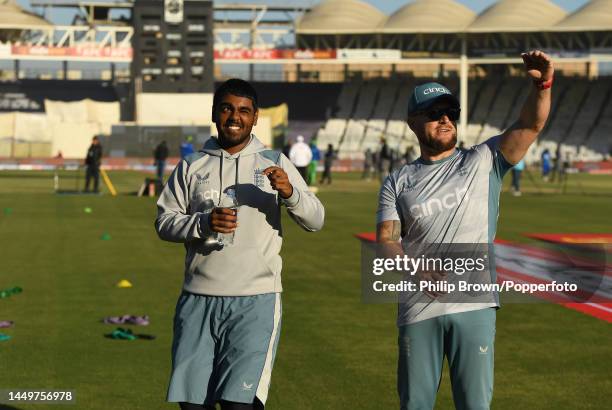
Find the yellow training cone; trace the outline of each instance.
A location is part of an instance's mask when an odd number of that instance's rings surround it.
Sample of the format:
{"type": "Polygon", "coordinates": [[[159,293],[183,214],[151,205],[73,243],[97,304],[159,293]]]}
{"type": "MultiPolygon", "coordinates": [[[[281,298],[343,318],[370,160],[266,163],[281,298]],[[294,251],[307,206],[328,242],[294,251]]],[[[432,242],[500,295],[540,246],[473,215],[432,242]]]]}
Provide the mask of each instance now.
{"type": "Polygon", "coordinates": [[[120,281],[119,281],[116,286],[119,288],[128,288],[132,287],[132,285],[128,280],[124,279],[120,281]]]}

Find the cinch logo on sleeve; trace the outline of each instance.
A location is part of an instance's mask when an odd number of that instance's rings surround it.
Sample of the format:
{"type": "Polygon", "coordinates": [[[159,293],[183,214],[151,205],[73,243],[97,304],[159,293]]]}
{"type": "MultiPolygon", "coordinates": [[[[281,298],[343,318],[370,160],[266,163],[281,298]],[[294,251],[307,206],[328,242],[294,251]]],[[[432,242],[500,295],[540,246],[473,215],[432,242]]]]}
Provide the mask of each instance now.
{"type": "Polygon", "coordinates": [[[428,88],[423,91],[423,94],[426,95],[433,93],[443,93],[447,94],[451,93],[445,88],[439,87],[431,87],[433,88],[428,88]]]}
{"type": "Polygon", "coordinates": [[[463,188],[455,188],[454,192],[445,195],[440,198],[432,198],[423,203],[410,206],[410,214],[415,218],[427,217],[444,210],[450,210],[456,207],[463,200],[469,199],[467,192],[468,188],[467,186],[463,188]]]}

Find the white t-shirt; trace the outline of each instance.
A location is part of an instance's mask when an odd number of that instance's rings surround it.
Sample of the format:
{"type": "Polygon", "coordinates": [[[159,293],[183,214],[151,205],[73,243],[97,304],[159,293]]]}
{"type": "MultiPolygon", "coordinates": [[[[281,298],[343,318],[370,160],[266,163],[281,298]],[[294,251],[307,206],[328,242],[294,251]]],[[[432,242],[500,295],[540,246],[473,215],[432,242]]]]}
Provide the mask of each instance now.
{"type": "Polygon", "coordinates": [[[309,165],[312,159],[312,152],[310,148],[306,143],[302,142],[296,142],[291,148],[289,153],[289,157],[292,163],[297,167],[305,167],[309,165]]]}
{"type": "MultiPolygon", "coordinates": [[[[503,157],[498,147],[499,137],[494,137],[467,150],[457,149],[450,157],[437,161],[426,161],[420,158],[391,174],[381,187],[376,223],[395,220],[401,222],[401,242],[405,253],[416,252],[421,249],[434,249],[451,243],[464,250],[471,246],[476,250],[493,243],[496,229],[499,205],[499,197],[503,175],[512,167],[503,157]]],[[[426,297],[419,292],[400,299],[398,318],[399,326],[447,314],[480,309],[490,306],[498,306],[497,301],[493,303],[453,303],[454,299],[447,303],[426,297]]],[[[490,258],[491,281],[496,281],[494,260],[490,258]]]]}

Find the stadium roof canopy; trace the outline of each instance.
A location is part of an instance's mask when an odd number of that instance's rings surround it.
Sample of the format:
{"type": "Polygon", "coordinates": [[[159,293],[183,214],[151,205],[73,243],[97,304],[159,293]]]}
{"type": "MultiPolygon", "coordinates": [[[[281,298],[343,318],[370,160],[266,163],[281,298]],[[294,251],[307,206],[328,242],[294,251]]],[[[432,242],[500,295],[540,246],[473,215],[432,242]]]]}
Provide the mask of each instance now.
{"type": "Polygon", "coordinates": [[[40,17],[32,13],[27,12],[20,7],[15,0],[0,0],[0,26],[5,25],[10,25],[11,27],[26,26],[49,26],[52,24],[40,17]]]}
{"type": "Polygon", "coordinates": [[[612,30],[612,0],[592,0],[581,8],[559,23],[554,27],[556,31],[607,31],[612,30]]]}
{"type": "Polygon", "coordinates": [[[475,13],[464,5],[460,4],[453,0],[417,0],[402,7],[390,16],[379,31],[386,33],[452,33],[464,31],[476,17],[475,13]]]}
{"type": "Polygon", "coordinates": [[[296,27],[296,34],[358,34],[363,33],[370,34],[376,31],[384,22],[387,17],[383,12],[371,5],[359,0],[325,0],[314,7],[299,20],[296,27]]]}
{"type": "Polygon", "coordinates": [[[491,6],[481,13],[467,29],[468,32],[498,33],[501,32],[529,32],[548,31],[567,16],[567,13],[560,7],[548,0],[501,0],[491,6]]]}

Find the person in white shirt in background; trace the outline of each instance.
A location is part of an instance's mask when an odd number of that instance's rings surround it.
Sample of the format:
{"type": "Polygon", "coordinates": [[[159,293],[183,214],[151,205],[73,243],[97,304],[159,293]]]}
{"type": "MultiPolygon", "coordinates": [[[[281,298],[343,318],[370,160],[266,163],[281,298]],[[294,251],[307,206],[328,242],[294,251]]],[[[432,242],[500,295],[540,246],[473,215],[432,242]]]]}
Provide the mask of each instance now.
{"type": "Polygon", "coordinates": [[[289,159],[295,166],[304,180],[306,181],[307,177],[307,168],[310,163],[312,159],[312,152],[310,148],[304,141],[304,137],[301,135],[299,135],[296,142],[292,146],[289,153],[289,159]]]}

